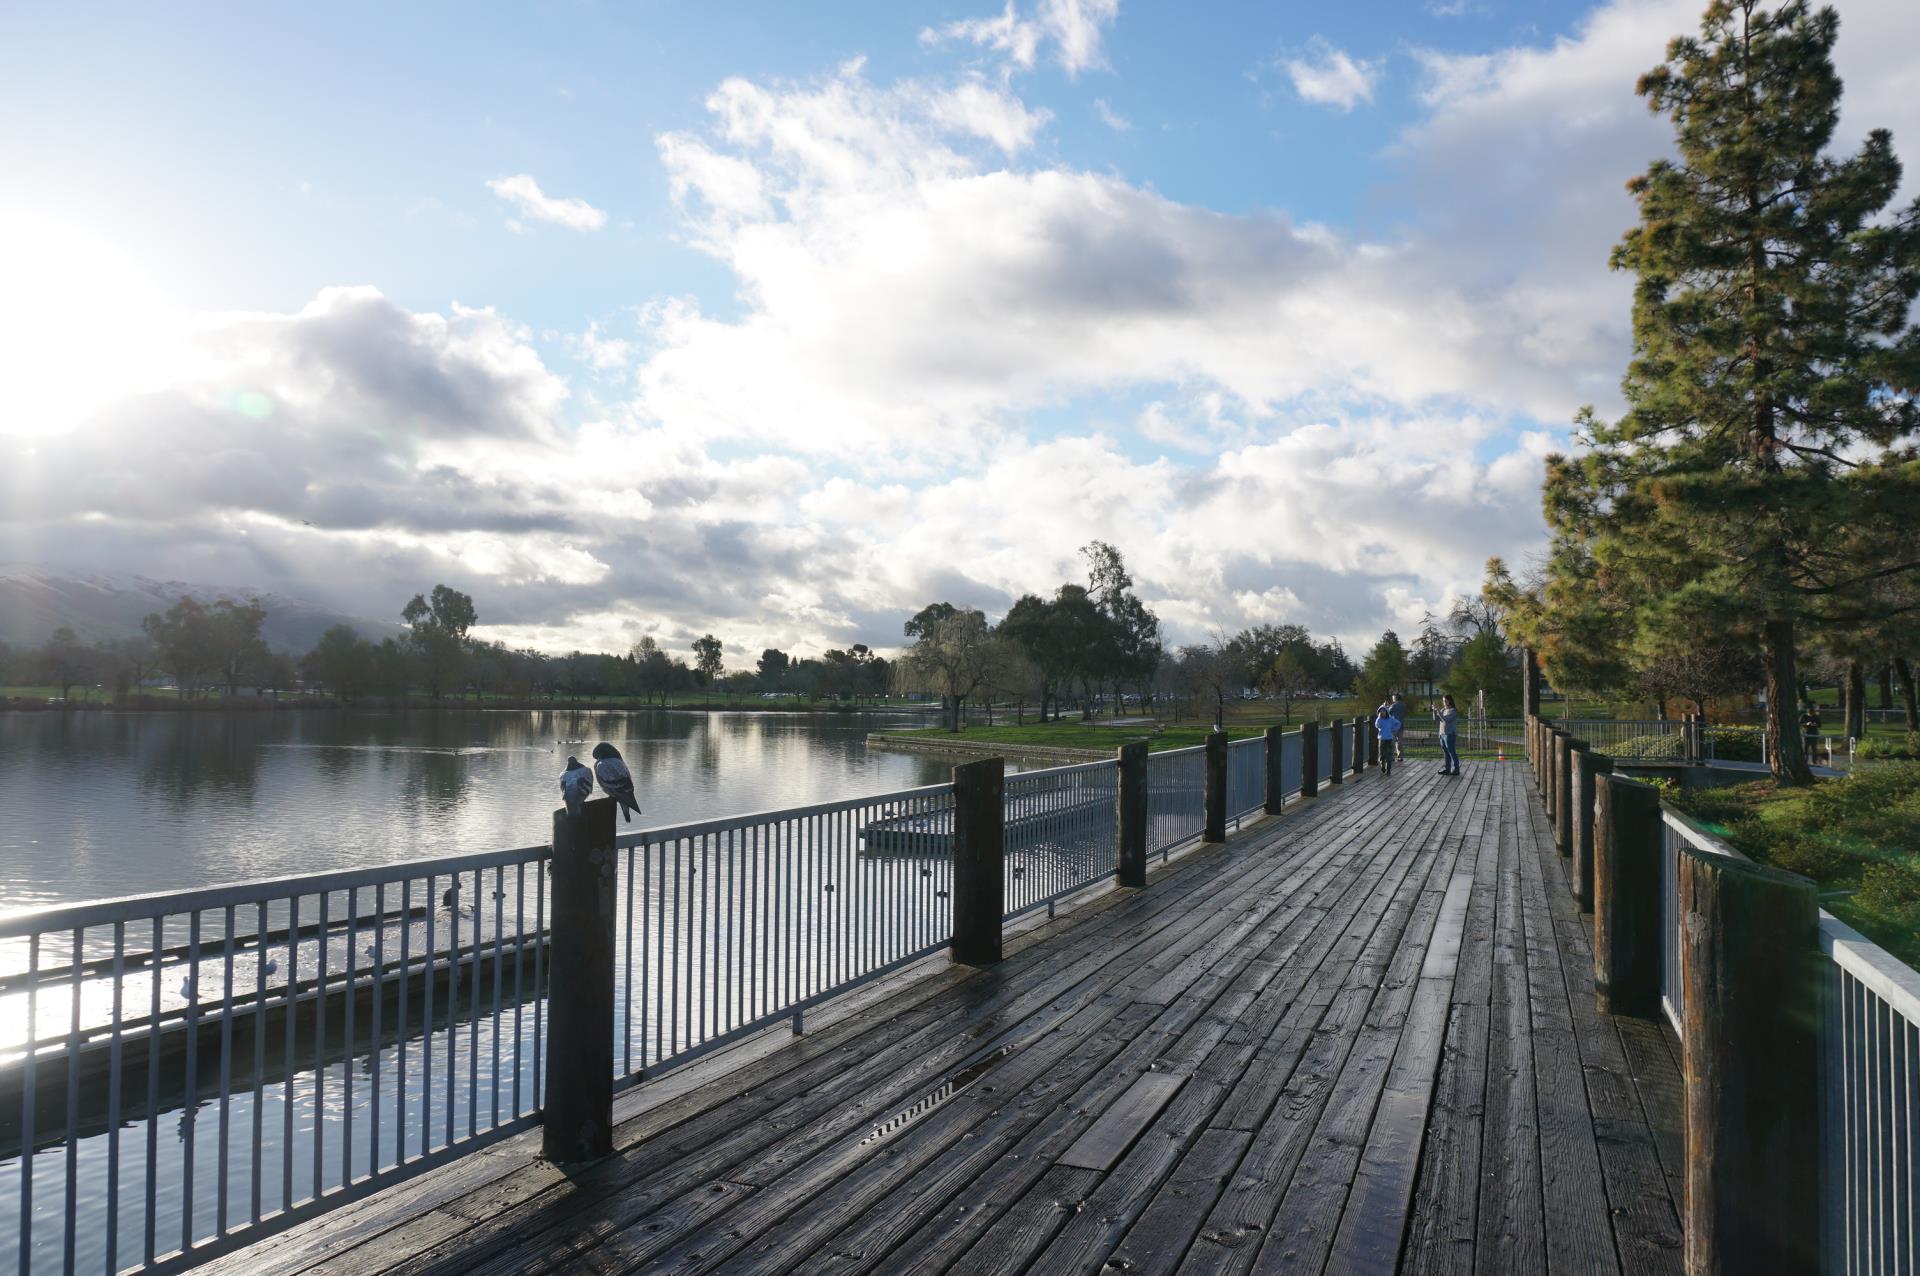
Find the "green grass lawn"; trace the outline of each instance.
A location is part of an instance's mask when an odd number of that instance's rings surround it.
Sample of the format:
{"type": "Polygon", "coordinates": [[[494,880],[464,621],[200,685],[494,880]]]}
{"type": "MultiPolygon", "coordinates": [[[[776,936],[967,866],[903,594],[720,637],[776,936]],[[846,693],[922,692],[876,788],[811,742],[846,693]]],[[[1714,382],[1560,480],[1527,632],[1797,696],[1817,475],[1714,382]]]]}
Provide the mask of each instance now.
{"type": "Polygon", "coordinates": [[[1813,879],[1820,886],[1823,906],[1910,965],[1920,966],[1920,763],[1902,762],[1864,766],[1852,776],[1821,781],[1810,788],[1778,790],[1770,780],[1734,786],[1669,793],[1669,801],[1754,858],[1813,879]]]}
{"type": "MultiPolygon", "coordinates": [[[[0,685],[0,699],[13,698],[44,701],[60,698],[60,687],[53,685],[0,685]]],[[[110,692],[103,688],[76,685],[70,690],[69,697],[70,702],[110,703],[112,698],[110,692]]],[[[145,694],[154,695],[158,694],[173,695],[172,691],[162,692],[150,689],[145,694]]]]}
{"type": "MultiPolygon", "coordinates": [[[[1046,723],[971,725],[956,733],[937,727],[892,731],[887,734],[924,736],[933,739],[999,744],[1015,749],[1022,745],[1039,748],[1074,748],[1109,752],[1130,741],[1146,739],[1152,752],[1202,745],[1211,730],[1210,719],[1188,718],[1176,725],[1164,722],[1155,730],[1143,726],[1086,724],[1076,719],[1046,723]]],[[[1289,724],[1270,703],[1257,701],[1238,704],[1226,717],[1226,732],[1231,741],[1260,736],[1270,724],[1291,731],[1303,724],[1298,712],[1289,724]]],[[[1429,739],[1431,723],[1416,714],[1409,719],[1410,740],[1406,751],[1407,757],[1438,760],[1441,754],[1437,744],[1429,739]]],[[[1462,756],[1498,756],[1497,743],[1478,751],[1469,746],[1470,734],[1462,732],[1462,756]]],[[[1323,720],[1352,719],[1353,712],[1337,712],[1345,702],[1318,702],[1327,708],[1323,720]]]]}

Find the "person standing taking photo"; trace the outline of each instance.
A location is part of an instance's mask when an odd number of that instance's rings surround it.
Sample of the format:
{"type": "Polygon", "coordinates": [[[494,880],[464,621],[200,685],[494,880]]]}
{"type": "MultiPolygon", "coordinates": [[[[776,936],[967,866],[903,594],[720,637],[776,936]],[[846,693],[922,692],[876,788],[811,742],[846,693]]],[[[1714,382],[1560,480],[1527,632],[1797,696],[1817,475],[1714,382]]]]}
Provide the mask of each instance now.
{"type": "Polygon", "coordinates": [[[1452,694],[1444,694],[1441,707],[1436,712],[1439,729],[1439,739],[1443,754],[1443,764],[1439,775],[1460,775],[1460,766],[1457,748],[1457,726],[1458,712],[1452,694]]]}

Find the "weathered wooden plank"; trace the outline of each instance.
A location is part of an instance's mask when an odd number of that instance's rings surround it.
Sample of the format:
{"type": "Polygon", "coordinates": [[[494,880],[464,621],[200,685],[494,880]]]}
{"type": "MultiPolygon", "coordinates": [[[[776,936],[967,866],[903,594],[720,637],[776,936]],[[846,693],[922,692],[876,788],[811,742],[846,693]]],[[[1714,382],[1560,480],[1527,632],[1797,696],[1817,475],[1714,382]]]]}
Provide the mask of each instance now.
{"type": "MultiPolygon", "coordinates": [[[[925,1251],[923,1261],[911,1270],[940,1270],[945,1262],[942,1255],[952,1243],[957,1230],[963,1234],[971,1227],[984,1227],[991,1218],[997,1200],[991,1195],[979,1201],[967,1200],[947,1211],[935,1226],[925,1228],[901,1249],[902,1254],[925,1251]]],[[[1404,863],[1396,859],[1391,842],[1378,843],[1370,863],[1370,870],[1376,872],[1393,871],[1396,882],[1405,873],[1404,863]]],[[[1323,945],[1311,944],[1302,951],[1316,957],[1300,969],[1331,970],[1337,982],[1346,963],[1334,960],[1332,952],[1323,945]]],[[[1356,900],[1364,900],[1378,887],[1368,887],[1363,879],[1352,887],[1356,900]]],[[[1338,927],[1346,922],[1337,908],[1331,921],[1338,927]]],[[[1364,1010],[1365,1000],[1359,1000],[1352,1014],[1356,1019],[1364,1010]]],[[[1006,1175],[1016,1184],[1023,1179],[1016,1169],[1006,1175]]],[[[1210,1058],[1201,1070],[1208,1071],[1215,1062],[1210,1058]]],[[[1317,1014],[1324,1006],[1324,998],[1319,1006],[1310,1008],[1317,1014]]],[[[1004,1163],[994,1170],[1003,1173],[1007,1168],[1004,1163]]],[[[1306,1020],[1309,1030],[1313,1021],[1311,1017],[1306,1020]]]]}
{"type": "MultiPolygon", "coordinates": [[[[1619,1270],[1612,1234],[1610,1206],[1602,1176],[1580,1055],[1577,1047],[1555,931],[1547,901],[1546,874],[1550,867],[1556,889],[1566,892],[1564,856],[1551,832],[1529,821],[1537,836],[1522,838],[1521,873],[1543,1187],[1542,1199],[1549,1270],[1610,1273],[1619,1270]]],[[[1560,758],[1564,775],[1569,754],[1563,750],[1560,758]]],[[[1571,813],[1570,801],[1562,815],[1571,813]]]]}
{"type": "Polygon", "coordinates": [[[1409,1214],[1428,1121],[1428,1110],[1438,1072],[1474,874],[1472,865],[1456,865],[1426,955],[1412,1009],[1399,1040],[1392,1066],[1333,1241],[1327,1265],[1335,1271],[1386,1271],[1396,1263],[1409,1214]]]}
{"type": "Polygon", "coordinates": [[[1430,1119],[1430,1129],[1421,1154],[1420,1174],[1400,1268],[1409,1274],[1442,1273],[1463,1275],[1473,1271],[1486,1073],[1488,1007],[1477,1004],[1453,1004],[1430,1119]]]}
{"type": "Polygon", "coordinates": [[[1495,921],[1481,1174],[1474,1269],[1484,1273],[1543,1272],[1546,1264],[1532,1052],[1520,883],[1520,801],[1503,803],[1499,827],[1499,895],[1495,921]]]}
{"type": "Polygon", "coordinates": [[[1184,1076],[1155,1072],[1142,1075],[1060,1158],[1056,1163],[1105,1173],[1113,1167],[1188,1079],[1184,1076]]]}
{"type": "Polygon", "coordinates": [[[1207,1128],[1200,1135],[1111,1255],[1107,1267],[1130,1273],[1147,1274],[1174,1271],[1254,1136],[1247,1132],[1207,1128]]]}

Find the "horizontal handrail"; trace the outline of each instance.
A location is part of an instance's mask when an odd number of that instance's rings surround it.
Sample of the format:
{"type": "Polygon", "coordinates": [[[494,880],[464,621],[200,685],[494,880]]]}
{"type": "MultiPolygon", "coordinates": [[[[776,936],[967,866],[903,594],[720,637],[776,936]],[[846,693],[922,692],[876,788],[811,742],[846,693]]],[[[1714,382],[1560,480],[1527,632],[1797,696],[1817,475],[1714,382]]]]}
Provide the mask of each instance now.
{"type": "Polygon", "coordinates": [[[616,840],[616,847],[625,849],[702,836],[756,825],[789,821],[838,813],[887,801],[905,801],[951,794],[951,782],[790,808],[779,808],[645,829],[620,835],[616,840]]]}
{"type": "Polygon", "coordinates": [[[1920,973],[1825,910],[1821,910],[1819,917],[1819,943],[1823,953],[1910,1023],[1920,1026],[1920,973]]]}
{"type": "Polygon", "coordinates": [[[140,894],[98,900],[34,907],[0,914],[0,939],[21,938],[35,934],[150,919],[156,916],[209,910],[376,886],[401,881],[532,862],[549,856],[552,848],[540,845],[512,849],[403,860],[384,865],[215,885],[181,891],[140,894]]]}

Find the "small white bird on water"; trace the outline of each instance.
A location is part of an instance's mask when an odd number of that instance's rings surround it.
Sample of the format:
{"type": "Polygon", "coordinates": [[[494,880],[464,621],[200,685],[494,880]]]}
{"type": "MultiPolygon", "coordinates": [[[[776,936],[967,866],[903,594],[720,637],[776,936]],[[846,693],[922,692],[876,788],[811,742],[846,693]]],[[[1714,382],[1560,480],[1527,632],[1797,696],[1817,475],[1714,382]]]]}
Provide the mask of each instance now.
{"type": "Polygon", "coordinates": [[[619,803],[625,821],[630,822],[632,816],[640,813],[633,779],[617,748],[609,743],[603,742],[593,748],[592,756],[596,759],[594,771],[602,789],[619,803]]]}

